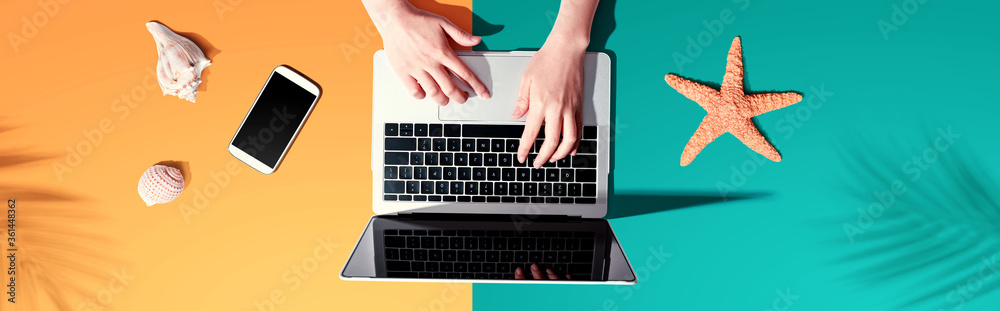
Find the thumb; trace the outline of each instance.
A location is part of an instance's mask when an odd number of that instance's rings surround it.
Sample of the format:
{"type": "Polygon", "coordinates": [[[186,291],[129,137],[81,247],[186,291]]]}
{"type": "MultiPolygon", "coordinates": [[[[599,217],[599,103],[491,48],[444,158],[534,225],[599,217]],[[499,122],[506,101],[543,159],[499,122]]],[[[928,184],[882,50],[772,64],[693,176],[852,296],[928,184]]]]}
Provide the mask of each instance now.
{"type": "Polygon", "coordinates": [[[518,119],[524,116],[527,112],[529,107],[530,91],[530,82],[528,78],[523,78],[520,89],[519,94],[514,111],[512,115],[513,118],[518,119]]]}
{"type": "Polygon", "coordinates": [[[459,44],[463,46],[474,46],[480,43],[481,39],[479,36],[475,36],[463,30],[451,22],[445,19],[445,21],[442,27],[446,34],[459,44]]]}

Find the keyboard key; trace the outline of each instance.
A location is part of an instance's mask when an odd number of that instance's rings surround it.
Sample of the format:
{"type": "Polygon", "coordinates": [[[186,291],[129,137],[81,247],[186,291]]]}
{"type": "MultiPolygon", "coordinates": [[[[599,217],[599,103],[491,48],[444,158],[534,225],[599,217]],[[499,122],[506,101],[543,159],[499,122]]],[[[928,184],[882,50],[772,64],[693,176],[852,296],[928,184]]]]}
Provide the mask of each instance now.
{"type": "Polygon", "coordinates": [[[488,168],[487,171],[487,180],[496,181],[500,180],[501,178],[501,169],[499,168],[488,168]]]}
{"type": "Polygon", "coordinates": [[[587,154],[593,154],[597,152],[597,141],[595,140],[582,140],[579,145],[577,151],[578,154],[582,153],[587,154]]]}
{"type": "Polygon", "coordinates": [[[386,248],[385,253],[386,259],[399,259],[399,250],[394,248],[386,248]]]}
{"type": "Polygon", "coordinates": [[[538,195],[541,196],[552,196],[552,185],[549,183],[541,183],[539,186],[539,190],[538,195]]]}
{"type": "MultiPolygon", "coordinates": [[[[464,244],[463,243],[463,238],[461,237],[451,237],[449,241],[449,245],[451,249],[462,249],[464,244]]],[[[450,256],[452,257],[449,257],[449,252],[445,251],[447,252],[444,252],[445,260],[449,261],[453,261],[457,259],[454,258],[456,252],[452,251],[451,250],[450,256]]]]}
{"type": "Polygon", "coordinates": [[[412,179],[412,174],[413,168],[408,166],[404,166],[399,168],[399,178],[402,179],[412,179]]]}
{"type": "Polygon", "coordinates": [[[530,181],[531,179],[531,169],[527,168],[518,168],[517,171],[517,175],[516,180],[519,181],[530,181]]]}
{"type": "Polygon", "coordinates": [[[422,182],[421,183],[421,194],[434,194],[435,187],[434,182],[428,181],[424,181],[422,182]]]}
{"type": "Polygon", "coordinates": [[[431,167],[429,168],[428,169],[428,179],[435,180],[441,180],[442,178],[441,173],[443,168],[439,167],[431,167]]]}
{"type": "Polygon", "coordinates": [[[517,139],[507,139],[506,142],[505,146],[506,152],[511,153],[516,153],[518,152],[519,144],[519,140],[517,139]]]}
{"type": "Polygon", "coordinates": [[[551,168],[547,169],[545,169],[546,177],[546,181],[551,181],[549,182],[555,181],[559,181],[560,178],[559,169],[551,168]]]}
{"type": "Polygon", "coordinates": [[[461,167],[459,168],[458,169],[458,179],[461,180],[470,180],[472,179],[472,175],[471,168],[467,167],[461,167]]]}
{"type": "Polygon", "coordinates": [[[577,183],[572,183],[568,184],[568,195],[571,196],[580,196],[581,194],[581,184],[577,183]]]}
{"type": "Polygon", "coordinates": [[[414,129],[414,136],[418,136],[425,137],[427,136],[428,127],[427,124],[415,124],[414,129]]]}
{"type": "Polygon", "coordinates": [[[529,196],[537,196],[538,194],[538,187],[537,183],[524,183],[524,195],[529,196]]]}
{"type": "Polygon", "coordinates": [[[565,183],[554,183],[552,187],[553,187],[553,195],[556,196],[566,196],[567,194],[567,184],[565,183]]]}
{"type": "Polygon", "coordinates": [[[469,156],[469,165],[472,166],[483,166],[483,155],[480,153],[470,153],[469,156]]]}
{"type": "Polygon", "coordinates": [[[406,193],[410,194],[419,193],[420,183],[421,182],[415,181],[407,181],[406,184],[406,193]]]}
{"type": "Polygon", "coordinates": [[[435,183],[436,194],[449,194],[449,183],[445,181],[440,181],[435,183]]]}
{"type": "Polygon", "coordinates": [[[477,151],[476,150],[476,143],[475,139],[462,139],[462,151],[469,152],[477,151]]]}
{"type": "Polygon", "coordinates": [[[409,248],[419,248],[420,246],[420,241],[418,237],[414,236],[409,236],[407,237],[406,238],[406,247],[409,248]]]}
{"type": "Polygon", "coordinates": [[[465,193],[465,194],[472,195],[477,195],[478,193],[478,183],[476,182],[466,182],[465,193]]]}
{"type": "Polygon", "coordinates": [[[487,153],[483,155],[483,165],[486,166],[498,166],[497,159],[498,155],[494,153],[487,153]]]}
{"type": "Polygon", "coordinates": [[[394,123],[386,123],[385,126],[385,131],[384,129],[385,136],[397,136],[398,134],[398,124],[394,123]]]}
{"type": "Polygon", "coordinates": [[[460,166],[468,166],[468,154],[466,153],[456,153],[455,156],[455,164],[453,165],[460,166]]]}
{"type": "MultiPolygon", "coordinates": [[[[464,261],[466,262],[471,261],[471,251],[457,251],[457,255],[458,261],[464,261]]],[[[464,247],[468,244],[464,245],[462,246],[464,247]]]]}
{"type": "Polygon", "coordinates": [[[594,198],[576,198],[575,201],[575,203],[580,204],[594,204],[596,203],[596,199],[594,198]]]}
{"type": "Polygon", "coordinates": [[[438,165],[438,153],[428,152],[426,152],[424,158],[424,165],[438,165]]]}
{"type": "MultiPolygon", "coordinates": [[[[434,240],[435,238],[434,248],[441,249],[448,249],[449,247],[449,238],[447,237],[435,237],[434,240]]],[[[431,251],[430,256],[431,260],[440,260],[441,252],[439,251],[431,251]],[[433,252],[437,252],[437,255],[438,259],[434,259],[435,257],[435,253],[433,252]]]]}
{"type": "Polygon", "coordinates": [[[454,154],[450,153],[440,153],[439,156],[439,165],[445,166],[449,166],[453,165],[454,158],[454,154]]]}
{"type": "Polygon", "coordinates": [[[387,260],[386,265],[387,270],[392,271],[410,271],[410,264],[409,262],[401,261],[388,261],[387,260]]]}
{"type": "Polygon", "coordinates": [[[568,156],[556,161],[556,166],[559,167],[571,167],[571,156],[568,156]]]}
{"type": "Polygon", "coordinates": [[[413,175],[414,179],[427,179],[427,168],[425,167],[415,167],[414,170],[413,175]]]}
{"type": "Polygon", "coordinates": [[[413,124],[407,123],[401,123],[403,124],[399,124],[399,130],[400,136],[412,136],[413,134],[413,124]]]}
{"type": "Polygon", "coordinates": [[[540,238],[536,239],[536,249],[539,250],[549,250],[550,248],[550,239],[548,238],[540,238]]]}
{"type": "Polygon", "coordinates": [[[428,127],[428,136],[435,137],[441,137],[443,134],[442,125],[440,124],[430,124],[428,127]]]}
{"type": "Polygon", "coordinates": [[[517,183],[511,182],[513,183],[509,183],[509,194],[514,196],[518,196],[522,195],[522,183],[517,183]]]}
{"type": "Polygon", "coordinates": [[[493,195],[493,183],[487,182],[481,182],[480,185],[479,194],[490,196],[488,195],[493,195]]]}
{"type": "Polygon", "coordinates": [[[547,169],[539,169],[531,168],[531,176],[532,174],[531,180],[534,181],[545,181],[545,170],[547,169]]]}
{"type": "Polygon", "coordinates": [[[554,204],[559,203],[559,198],[553,197],[546,197],[544,202],[547,204],[554,204]]]}
{"type": "Polygon", "coordinates": [[[395,195],[384,195],[383,198],[384,201],[393,201],[397,200],[397,196],[395,195]]]}
{"type": "Polygon", "coordinates": [[[508,191],[507,186],[509,185],[505,182],[496,182],[498,183],[494,183],[493,190],[494,194],[499,196],[503,196],[507,195],[508,191]]]}
{"type": "Polygon", "coordinates": [[[498,196],[490,196],[486,198],[486,201],[492,203],[499,203],[501,200],[502,199],[498,196]]]}
{"type": "Polygon", "coordinates": [[[430,151],[432,148],[432,143],[430,138],[419,138],[417,144],[418,150],[423,151],[430,151]]]}
{"type": "Polygon", "coordinates": [[[399,195],[398,197],[399,201],[411,201],[412,199],[413,198],[409,195],[399,195]]]}
{"type": "Polygon", "coordinates": [[[516,169],[512,168],[503,168],[502,171],[501,176],[501,180],[508,181],[515,181],[516,179],[516,169]]]}
{"type": "Polygon", "coordinates": [[[416,138],[406,138],[390,137],[385,138],[384,147],[385,150],[397,150],[412,151],[416,150],[416,138]]]}
{"type": "Polygon", "coordinates": [[[423,153],[421,152],[411,152],[410,155],[410,165],[423,165],[423,153]]]}
{"type": "Polygon", "coordinates": [[[447,137],[460,137],[461,135],[462,126],[458,124],[448,124],[444,125],[444,135],[447,137]]]}
{"type": "Polygon", "coordinates": [[[456,202],[457,198],[458,197],[452,196],[444,196],[443,199],[444,202],[456,202]]]}
{"type": "Polygon", "coordinates": [[[577,169],[576,173],[576,181],[583,182],[597,182],[597,169],[577,169]]]}
{"type": "Polygon", "coordinates": [[[577,168],[597,168],[597,159],[596,155],[583,155],[577,154],[579,155],[572,156],[572,167],[577,168]]]}
{"type": "Polygon", "coordinates": [[[458,152],[456,151],[461,151],[461,140],[456,138],[448,138],[447,141],[447,151],[458,152]]]}
{"type": "Polygon", "coordinates": [[[595,197],[596,195],[596,184],[583,184],[583,196],[595,197]]]}
{"type": "Polygon", "coordinates": [[[405,182],[403,181],[384,181],[384,193],[404,193],[405,189],[405,182]]]}
{"type": "Polygon", "coordinates": [[[573,262],[579,263],[584,262],[592,262],[594,256],[592,251],[579,251],[573,253],[573,262]]]}
{"type": "Polygon", "coordinates": [[[584,126],[583,131],[583,139],[597,139],[597,126],[584,126]]]}
{"type": "Polygon", "coordinates": [[[504,167],[509,167],[514,165],[514,156],[516,155],[510,154],[499,154],[498,157],[498,165],[504,167]]]}
{"type": "Polygon", "coordinates": [[[504,152],[505,147],[505,143],[504,139],[492,139],[491,142],[491,151],[494,152],[504,152]]]}
{"type": "Polygon", "coordinates": [[[454,167],[444,167],[442,171],[444,181],[445,180],[456,180],[457,178],[457,169],[454,167]]]}
{"type": "Polygon", "coordinates": [[[486,168],[480,167],[475,167],[477,168],[472,168],[472,175],[474,180],[486,180],[486,168]]]}
{"type": "Polygon", "coordinates": [[[384,161],[386,165],[405,165],[409,164],[409,154],[406,152],[384,152],[384,161]]]}
{"type": "MultiPolygon", "coordinates": [[[[489,152],[491,144],[489,139],[477,139],[476,151],[481,152],[489,152]]],[[[467,138],[470,135],[466,135],[467,138]]]]}
{"type": "Polygon", "coordinates": [[[443,138],[434,138],[432,144],[433,151],[439,151],[437,152],[446,151],[447,147],[447,140],[443,138]]]}
{"type": "Polygon", "coordinates": [[[463,134],[467,137],[479,137],[502,138],[520,138],[523,132],[524,125],[493,125],[471,124],[465,124],[463,127],[463,134]]]}
{"type": "Polygon", "coordinates": [[[562,169],[560,170],[561,178],[560,176],[560,181],[566,182],[570,182],[574,181],[574,170],[572,169],[562,169]]]}
{"type": "Polygon", "coordinates": [[[473,196],[472,198],[472,202],[486,202],[486,197],[484,196],[473,196]]]}
{"type": "Polygon", "coordinates": [[[449,193],[455,195],[458,194],[463,194],[464,190],[463,182],[452,182],[450,183],[451,187],[451,192],[449,193]]]}
{"type": "Polygon", "coordinates": [[[386,166],[384,169],[384,179],[396,179],[398,175],[398,168],[394,166],[386,166]]]}
{"type": "Polygon", "coordinates": [[[384,239],[385,247],[391,247],[400,248],[405,247],[405,238],[400,236],[385,236],[384,239]]]}

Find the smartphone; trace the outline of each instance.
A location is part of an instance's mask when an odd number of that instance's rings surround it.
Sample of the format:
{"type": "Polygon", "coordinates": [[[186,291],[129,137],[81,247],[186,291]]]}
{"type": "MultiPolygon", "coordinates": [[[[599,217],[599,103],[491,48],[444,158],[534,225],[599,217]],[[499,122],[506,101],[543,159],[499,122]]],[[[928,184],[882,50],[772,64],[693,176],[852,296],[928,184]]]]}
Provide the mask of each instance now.
{"type": "Polygon", "coordinates": [[[230,154],[261,173],[272,174],[280,164],[316,103],[321,93],[319,86],[289,67],[282,65],[273,70],[230,143],[228,147],[230,154]]]}

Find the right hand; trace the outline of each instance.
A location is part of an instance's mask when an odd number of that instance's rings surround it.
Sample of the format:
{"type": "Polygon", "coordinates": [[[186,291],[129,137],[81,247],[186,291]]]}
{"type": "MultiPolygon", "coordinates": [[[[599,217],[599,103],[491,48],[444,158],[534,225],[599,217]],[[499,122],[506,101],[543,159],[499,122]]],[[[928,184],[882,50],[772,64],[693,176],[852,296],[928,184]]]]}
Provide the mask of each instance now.
{"type": "Polygon", "coordinates": [[[410,94],[418,99],[429,98],[441,106],[447,105],[449,100],[462,104],[468,99],[469,94],[456,86],[451,77],[452,73],[472,88],[480,98],[489,99],[490,94],[486,87],[479,79],[454,52],[449,44],[448,37],[463,46],[473,46],[479,43],[481,39],[464,31],[448,20],[438,15],[406,5],[390,13],[380,30],[386,55],[395,72],[410,94]]]}

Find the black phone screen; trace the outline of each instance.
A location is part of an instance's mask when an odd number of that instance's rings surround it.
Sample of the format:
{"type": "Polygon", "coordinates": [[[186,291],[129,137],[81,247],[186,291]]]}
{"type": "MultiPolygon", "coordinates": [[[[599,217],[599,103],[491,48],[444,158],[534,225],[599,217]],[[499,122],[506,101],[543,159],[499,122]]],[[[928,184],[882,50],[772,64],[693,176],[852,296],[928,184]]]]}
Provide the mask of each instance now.
{"type": "Polygon", "coordinates": [[[309,111],[312,104],[316,99],[315,95],[278,73],[272,71],[272,74],[233,140],[232,144],[269,167],[274,168],[309,111]]]}

